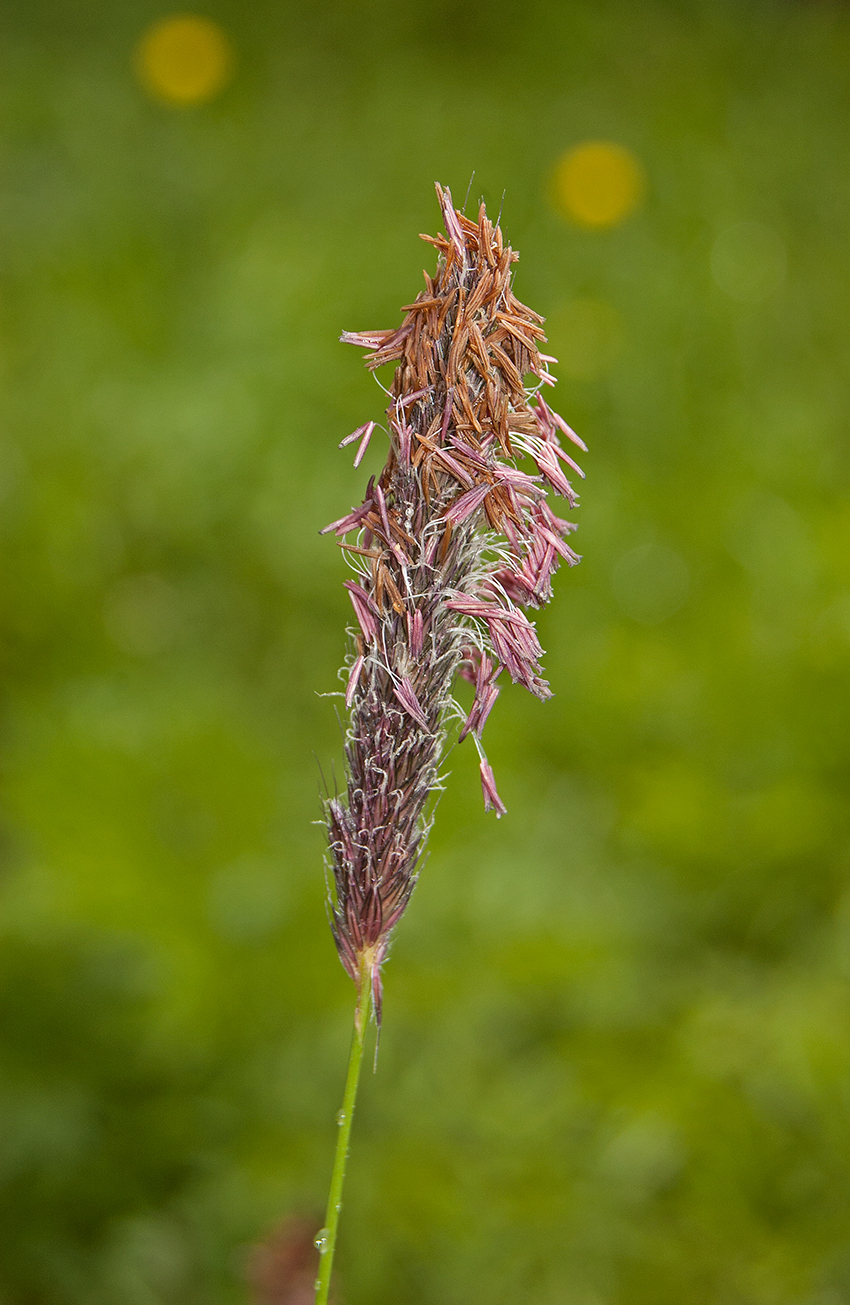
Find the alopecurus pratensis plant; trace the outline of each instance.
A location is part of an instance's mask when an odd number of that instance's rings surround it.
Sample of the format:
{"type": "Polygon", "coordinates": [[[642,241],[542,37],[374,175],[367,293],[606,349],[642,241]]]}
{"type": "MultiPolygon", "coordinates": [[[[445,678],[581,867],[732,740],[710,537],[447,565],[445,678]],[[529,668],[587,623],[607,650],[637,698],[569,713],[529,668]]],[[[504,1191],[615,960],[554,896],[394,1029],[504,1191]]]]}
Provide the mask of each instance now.
{"type": "MultiPolygon", "coordinates": [[[[555,515],[547,499],[551,489],[573,508],[577,500],[564,468],[583,474],[560,444],[560,434],[584,450],[583,443],[542,397],[553,358],[540,352],[544,319],[521,303],[512,291],[512,264],[518,259],[481,207],[477,224],[453,207],[449,191],[437,186],[446,236],[425,237],[439,252],[437,268],[397,329],[344,333],[341,340],[366,348],[369,370],[396,361],[387,413],[388,457],[380,477],[370,479],[363,503],[323,531],[335,533],[354,570],[346,583],[356,618],[345,675],[349,721],[345,743],[347,794],[326,801],[331,876],[329,912],[338,953],[357,990],[354,1034],[325,1227],[316,1240],[321,1253],[316,1305],[327,1302],[353,1108],[370,1012],[380,1026],[382,998],[381,970],[391,935],[414,890],[450,723],[457,718],[478,749],[485,808],[505,813],[480,739],[503,673],[544,700],[551,693],[539,666],[542,652],[534,626],[523,609],[540,607],[551,598],[551,577],[562,559],[572,565],[580,560],[566,541],[575,524],[555,515]],[[452,696],[458,675],[474,684],[474,702],[466,718],[452,696]]],[[[357,443],[355,466],[359,466],[377,424],[369,420],[339,445],[357,443]]]]}

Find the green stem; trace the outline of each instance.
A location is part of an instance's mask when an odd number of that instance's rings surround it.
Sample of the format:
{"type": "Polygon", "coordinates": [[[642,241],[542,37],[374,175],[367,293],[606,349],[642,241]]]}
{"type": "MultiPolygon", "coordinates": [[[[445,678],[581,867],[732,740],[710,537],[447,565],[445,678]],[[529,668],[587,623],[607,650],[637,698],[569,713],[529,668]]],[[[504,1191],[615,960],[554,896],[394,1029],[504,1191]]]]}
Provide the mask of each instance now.
{"type": "Polygon", "coordinates": [[[315,1305],[327,1305],[331,1278],[351,1128],[364,1049],[365,1037],[371,1005],[371,975],[365,965],[361,971],[350,1056],[342,1107],[337,1119],[339,1128],[328,1200],[325,1225],[316,1239],[320,1252],[320,1265],[316,1285],[315,1305]]]}

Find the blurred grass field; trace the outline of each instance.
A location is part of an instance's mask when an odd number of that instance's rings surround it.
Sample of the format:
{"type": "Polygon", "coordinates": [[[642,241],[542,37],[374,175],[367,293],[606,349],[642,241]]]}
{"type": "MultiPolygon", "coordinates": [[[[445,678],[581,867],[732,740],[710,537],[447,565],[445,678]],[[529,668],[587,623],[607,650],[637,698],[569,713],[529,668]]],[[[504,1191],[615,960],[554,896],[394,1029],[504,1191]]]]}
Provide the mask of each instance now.
{"type": "Polygon", "coordinates": [[[0,427],[3,846],[0,925],[0,1304],[14,1305],[210,1305],[248,1300],[245,1250],[289,1215],[322,1214],[353,1001],[325,922],[318,791],[342,752],[333,699],[349,613],[342,558],[318,528],[348,510],[383,457],[377,441],[357,473],[337,441],[382,410],[382,395],[339,330],[394,326],[434,259],[416,233],[437,229],[434,180],[487,202],[520,254],[516,292],[549,319],[559,409],[590,445],[577,545],[584,556],[539,621],[554,701],[505,692],[487,730],[507,818],[484,817],[470,745],[453,751],[428,863],[389,962],[378,1074],[367,1074],[355,1129],[339,1257],[341,1298],[350,1305],[834,1305],[850,1301],[850,774],[850,522],[847,391],[850,362],[850,11],[826,0],[468,3],[209,4],[210,64],[156,40],[169,10],[143,3],[6,0],[0,22],[0,427]],[[570,150],[609,141],[633,169],[613,219],[571,197],[570,150]]]}

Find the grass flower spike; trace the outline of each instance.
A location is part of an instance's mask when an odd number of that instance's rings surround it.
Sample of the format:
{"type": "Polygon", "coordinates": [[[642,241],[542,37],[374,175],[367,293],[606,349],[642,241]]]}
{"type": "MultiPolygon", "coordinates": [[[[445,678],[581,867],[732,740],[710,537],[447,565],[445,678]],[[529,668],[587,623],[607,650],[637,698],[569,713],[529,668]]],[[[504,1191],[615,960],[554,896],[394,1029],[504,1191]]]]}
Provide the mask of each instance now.
{"type": "MultiPolygon", "coordinates": [[[[481,207],[477,224],[453,208],[449,191],[437,186],[446,236],[423,237],[438,250],[438,267],[396,329],[344,333],[341,340],[367,349],[367,367],[397,362],[387,412],[388,458],[379,478],[370,480],[362,504],[324,530],[335,533],[352,566],[354,578],[345,582],[355,615],[344,693],[350,714],[345,746],[348,791],[326,802],[332,877],[330,915],[340,959],[358,988],[354,1043],[327,1223],[319,1239],[322,1257],[316,1305],[327,1299],[344,1160],[369,1009],[381,1024],[381,969],[392,933],[414,890],[450,724],[461,721],[460,738],[471,735],[478,750],[485,809],[505,814],[481,737],[504,675],[544,699],[551,695],[540,664],[542,649],[527,611],[549,601],[552,575],[562,560],[573,566],[579,559],[567,541],[575,525],[554,513],[547,499],[551,490],[574,508],[577,500],[567,473],[584,474],[561,445],[561,436],[583,449],[582,441],[547,404],[542,390],[555,383],[539,344],[544,340],[543,319],[512,294],[512,265],[518,258],[481,207]],[[452,695],[458,676],[474,685],[474,702],[466,718],[452,695]]],[[[342,441],[340,448],[356,443],[355,465],[359,465],[376,427],[371,420],[342,441]]]]}

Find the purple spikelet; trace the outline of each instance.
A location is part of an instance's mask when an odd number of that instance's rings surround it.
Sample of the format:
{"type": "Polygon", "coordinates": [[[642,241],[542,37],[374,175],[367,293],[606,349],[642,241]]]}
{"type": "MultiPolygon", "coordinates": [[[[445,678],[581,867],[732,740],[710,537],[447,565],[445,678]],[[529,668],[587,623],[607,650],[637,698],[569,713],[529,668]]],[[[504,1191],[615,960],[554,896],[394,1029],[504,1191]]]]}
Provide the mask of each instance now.
{"type": "MultiPolygon", "coordinates": [[[[342,964],[363,993],[368,984],[379,1024],[381,1011],[381,968],[391,934],[413,891],[427,833],[429,800],[437,789],[448,720],[462,715],[451,694],[459,673],[475,686],[475,698],[460,735],[471,734],[478,748],[485,808],[505,813],[480,737],[504,671],[541,699],[551,695],[539,665],[543,649],[523,608],[539,607],[551,597],[551,576],[563,559],[573,566],[579,559],[566,542],[575,525],[555,515],[547,502],[547,486],[574,508],[577,500],[564,468],[584,474],[560,446],[560,433],[584,450],[584,444],[542,398],[541,387],[555,383],[539,350],[543,319],[514,298],[510,266],[518,259],[481,208],[477,224],[454,209],[449,191],[436,186],[447,236],[425,237],[439,252],[438,267],[396,330],[344,333],[341,340],[367,348],[369,369],[396,360],[388,417],[389,456],[378,481],[370,480],[363,504],[331,525],[358,576],[347,584],[357,623],[346,673],[350,721],[346,738],[347,794],[325,804],[334,885],[329,912],[342,964]],[[530,459],[534,469],[517,467],[519,458],[530,459]]],[[[375,428],[371,421],[341,442],[358,442],[357,465],[375,428]]]]}

